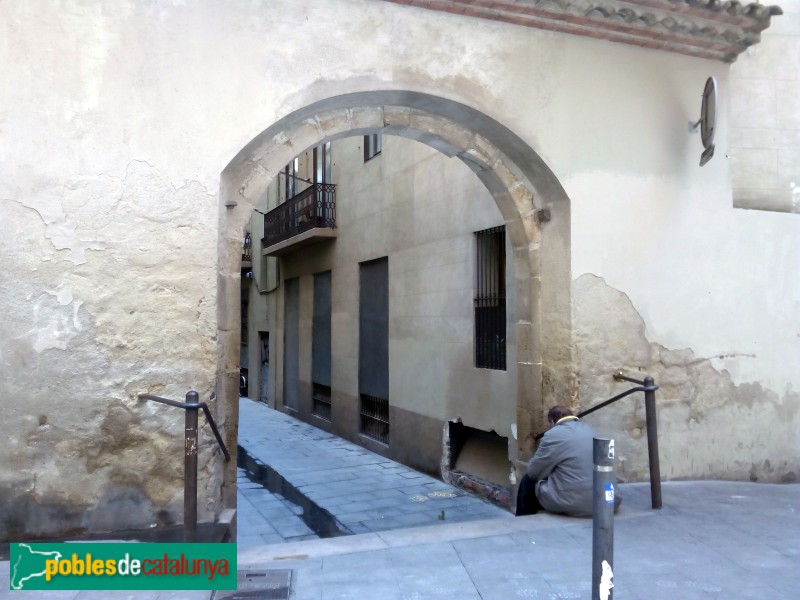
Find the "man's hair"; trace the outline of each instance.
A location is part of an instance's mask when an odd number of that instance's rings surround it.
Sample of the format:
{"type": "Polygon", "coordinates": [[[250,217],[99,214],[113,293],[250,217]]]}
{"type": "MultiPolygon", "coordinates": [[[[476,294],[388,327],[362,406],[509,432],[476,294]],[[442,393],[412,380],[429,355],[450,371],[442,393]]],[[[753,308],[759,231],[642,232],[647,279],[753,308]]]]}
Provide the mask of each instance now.
{"type": "Polygon", "coordinates": [[[554,406],[549,410],[548,415],[548,420],[553,423],[557,423],[561,419],[567,416],[573,416],[572,411],[568,408],[564,406],[554,406]]]}

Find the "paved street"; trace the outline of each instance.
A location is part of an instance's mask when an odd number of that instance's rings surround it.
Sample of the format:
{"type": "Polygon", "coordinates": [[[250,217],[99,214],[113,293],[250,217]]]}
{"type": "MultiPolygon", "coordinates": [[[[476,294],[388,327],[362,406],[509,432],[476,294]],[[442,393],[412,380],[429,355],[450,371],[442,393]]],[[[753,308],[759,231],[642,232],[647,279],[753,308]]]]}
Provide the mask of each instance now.
{"type": "MultiPolygon", "coordinates": [[[[357,536],[296,540],[285,534],[283,544],[259,545],[257,536],[275,540],[272,533],[253,535],[252,524],[258,525],[259,501],[246,510],[242,499],[265,491],[240,492],[239,568],[291,570],[293,600],[313,600],[378,598],[382,600],[542,598],[546,599],[591,598],[592,521],[542,514],[519,518],[437,481],[249,400],[241,400],[240,444],[279,473],[357,536]],[[455,493],[455,498],[436,498],[436,492],[455,493]],[[444,509],[446,520],[437,519],[444,509]]],[[[789,600],[800,595],[800,485],[774,485],[733,482],[666,482],[663,486],[664,508],[651,510],[649,483],[622,485],[623,506],[615,519],[614,598],[642,600],[711,598],[789,600]]]]}
{"type": "MultiPolygon", "coordinates": [[[[391,600],[457,599],[462,600],[507,600],[512,598],[591,599],[592,547],[592,520],[539,514],[511,519],[504,518],[400,530],[240,549],[239,568],[292,570],[294,600],[372,599],[391,600]]],[[[658,511],[650,509],[649,483],[622,486],[625,499],[614,524],[614,598],[618,600],[692,600],[696,599],[743,600],[796,600],[800,595],[800,484],[786,485],[727,482],[668,482],[663,485],[664,508],[658,511]]]]}
{"type": "MultiPolygon", "coordinates": [[[[291,600],[377,599],[384,600],[482,600],[591,598],[592,521],[544,514],[515,518],[505,511],[282,414],[243,399],[240,439],[248,465],[239,472],[239,571],[261,571],[290,582],[291,600]],[[275,494],[250,481],[249,476],[263,476],[275,494]],[[297,493],[302,507],[288,500],[297,493]]],[[[648,483],[621,485],[624,502],[614,522],[614,597],[618,600],[692,600],[696,599],[795,600],[800,594],[800,484],[777,485],[740,482],[693,481],[663,483],[663,510],[651,510],[648,483]]],[[[81,600],[124,598],[131,600],[208,600],[209,592],[24,592],[7,591],[8,561],[0,563],[0,600],[19,598],[81,600]]],[[[273,593],[269,598],[286,598],[288,594],[273,593]]]]}
{"type": "MultiPolygon", "coordinates": [[[[242,399],[240,405],[239,444],[255,459],[277,473],[269,473],[273,481],[280,475],[284,489],[288,484],[311,502],[331,516],[342,533],[355,534],[426,525],[436,525],[492,518],[514,519],[509,512],[433,478],[253,401],[242,399]]],[[[243,547],[283,541],[295,541],[318,536],[299,518],[297,506],[251,482],[239,468],[239,545],[243,547]]],[[[315,517],[316,523],[324,519],[324,515],[315,517]]]]}

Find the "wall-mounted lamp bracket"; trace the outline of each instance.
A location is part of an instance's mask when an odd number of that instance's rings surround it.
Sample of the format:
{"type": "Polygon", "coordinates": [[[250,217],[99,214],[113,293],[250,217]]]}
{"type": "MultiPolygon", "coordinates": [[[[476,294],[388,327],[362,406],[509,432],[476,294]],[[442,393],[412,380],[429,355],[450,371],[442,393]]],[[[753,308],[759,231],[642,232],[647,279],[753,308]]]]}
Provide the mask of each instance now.
{"type": "Polygon", "coordinates": [[[699,129],[704,150],[701,155],[700,166],[704,166],[714,155],[714,139],[716,124],[716,115],[717,85],[716,80],[713,76],[708,78],[705,84],[702,96],[701,112],[700,119],[696,122],[689,122],[689,133],[696,133],[699,129]]]}

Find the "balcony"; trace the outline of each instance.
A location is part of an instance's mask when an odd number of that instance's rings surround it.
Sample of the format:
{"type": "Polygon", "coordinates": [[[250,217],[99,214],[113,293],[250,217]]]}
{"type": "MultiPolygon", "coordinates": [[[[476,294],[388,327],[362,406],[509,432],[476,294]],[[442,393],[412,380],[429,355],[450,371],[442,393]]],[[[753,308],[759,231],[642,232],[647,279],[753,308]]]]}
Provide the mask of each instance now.
{"type": "Polygon", "coordinates": [[[335,220],[335,185],[328,183],[314,183],[264,215],[264,236],[262,240],[263,256],[279,256],[309,244],[331,239],[336,237],[335,220]]]}

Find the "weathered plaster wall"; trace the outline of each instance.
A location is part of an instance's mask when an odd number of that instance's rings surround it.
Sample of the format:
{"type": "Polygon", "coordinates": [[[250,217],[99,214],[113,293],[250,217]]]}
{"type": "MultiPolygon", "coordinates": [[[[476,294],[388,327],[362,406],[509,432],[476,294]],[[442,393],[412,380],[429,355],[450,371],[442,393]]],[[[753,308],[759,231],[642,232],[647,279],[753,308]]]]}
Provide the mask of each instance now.
{"type": "MultiPolygon", "coordinates": [[[[180,398],[192,386],[208,397],[213,388],[215,301],[213,287],[215,256],[200,240],[216,238],[213,226],[197,222],[193,205],[201,198],[214,198],[192,182],[174,190],[147,164],[134,161],[129,165],[125,180],[78,181],[68,176],[63,190],[8,190],[10,198],[2,201],[3,224],[13,232],[4,245],[0,298],[6,317],[0,323],[0,354],[3,376],[0,381],[4,423],[10,442],[3,448],[0,493],[4,516],[0,536],[41,535],[58,531],[105,530],[124,513],[131,528],[182,520],[182,415],[178,411],[137,401],[136,393],[146,391],[180,398]],[[53,229],[68,231],[71,238],[48,236],[53,229]],[[157,198],[147,198],[147,190],[159,190],[157,198]]],[[[206,519],[215,509],[219,477],[206,471],[201,483],[207,499],[200,505],[206,519]]],[[[205,468],[212,457],[206,442],[199,461],[205,468]]],[[[22,183],[12,176],[4,180],[6,189],[22,183]]],[[[37,176],[20,168],[21,179],[37,176]]]]}
{"type": "MultiPolygon", "coordinates": [[[[576,377],[572,401],[581,409],[624,390],[610,378],[620,367],[652,372],[659,384],[659,352],[615,356],[629,341],[630,321],[614,321],[611,305],[595,306],[579,283],[584,277],[601,277],[607,286],[624,294],[644,328],[638,339],[665,350],[670,369],[664,373],[667,388],[658,398],[674,405],[663,410],[661,443],[667,448],[661,471],[667,477],[751,477],[776,481],[798,473],[797,443],[800,419],[790,407],[797,406],[800,356],[800,222],[795,215],[735,210],[731,198],[731,146],[741,133],[727,125],[733,104],[741,105],[741,83],[733,84],[725,69],[715,64],[689,64],[678,72],[651,64],[640,70],[620,60],[606,66],[589,60],[569,72],[571,77],[582,73],[588,82],[599,76],[611,82],[627,73],[636,76],[631,88],[620,80],[620,89],[598,96],[583,95],[586,111],[592,111],[617,128],[613,137],[583,136],[575,153],[577,161],[556,160],[554,164],[584,165],[577,169],[555,169],[570,198],[572,209],[572,240],[573,314],[587,315],[575,323],[576,377]],[[716,77],[720,87],[716,155],[705,167],[698,167],[701,146],[698,134],[689,134],[684,124],[698,114],[704,81],[710,74],[716,77]],[[639,88],[668,99],[660,115],[655,103],[625,97],[639,88]],[[707,435],[708,443],[692,444],[693,439],[707,435]],[[598,155],[594,168],[587,166],[591,155],[598,155]],[[673,384],[679,373],[684,385],[673,384]],[[669,451],[670,444],[685,455],[669,451]],[[706,415],[701,427],[697,415],[706,415]],[[591,343],[594,336],[604,344],[591,343]]],[[[644,439],[630,440],[626,457],[628,477],[638,478],[647,471],[644,439]]],[[[640,437],[639,424],[627,419],[604,423],[605,434],[640,437]]],[[[760,63],[760,78],[778,86],[786,65],[777,60],[760,63]]],[[[782,136],[793,135],[786,123],[775,126],[782,136]]],[[[629,409],[634,403],[629,399],[621,401],[629,409]]],[[[756,113],[760,104],[747,104],[756,113]]]]}
{"type": "MultiPolygon", "coordinates": [[[[719,80],[721,119],[717,134],[717,156],[703,168],[698,167],[699,141],[684,131],[677,135],[679,118],[672,118],[674,144],[685,149],[664,159],[673,162],[673,171],[654,170],[649,176],[632,168],[600,169],[562,178],[572,203],[573,313],[594,310],[593,301],[581,296],[581,277],[600,276],[609,287],[623,292],[641,320],[646,341],[667,352],[666,388],[658,400],[672,404],[663,410],[661,443],[666,448],[661,472],[667,477],[750,477],[772,481],[795,477],[798,471],[797,443],[800,421],[795,412],[800,375],[795,367],[800,361],[798,302],[800,295],[800,224],[795,215],[733,209],[730,197],[730,161],[726,158],[731,133],[724,119],[732,100],[727,76],[708,70],[719,80]]],[[[610,329],[608,320],[589,319],[575,325],[577,359],[575,401],[581,409],[618,393],[624,387],[611,381],[610,374],[623,367],[653,374],[659,384],[659,353],[615,357],[614,352],[628,340],[630,322],[610,329]],[[595,336],[605,344],[591,346],[597,354],[587,352],[586,342],[595,336]]],[[[605,434],[628,438],[627,475],[636,479],[646,472],[645,444],[637,420],[625,419],[604,423],[605,434]]],[[[695,87],[700,91],[705,77],[697,77],[695,87]]],[[[608,318],[612,311],[606,305],[601,312],[608,318]]]]}
{"type": "MultiPolygon", "coordinates": [[[[800,466],[795,453],[799,428],[800,394],[791,390],[779,394],[758,383],[735,383],[728,371],[717,369],[707,357],[698,356],[689,348],[669,348],[648,339],[645,322],[626,295],[595,275],[585,274],[574,280],[574,329],[580,378],[578,406],[584,409],[596,401],[616,395],[633,386],[625,382],[616,383],[610,377],[609,364],[636,378],[652,375],[657,385],[658,438],[661,476],[666,479],[684,478],[727,479],[778,482],[798,481],[800,466]],[[764,429],[753,425],[762,422],[768,425],[764,429]]],[[[624,481],[649,479],[645,415],[643,394],[637,393],[586,417],[604,436],[615,438],[617,450],[617,475],[624,481]]]]}
{"type": "MultiPolygon", "coordinates": [[[[170,120],[178,106],[169,100],[179,85],[170,67],[148,70],[148,61],[159,59],[158,29],[147,31],[145,15],[132,4],[57,3],[44,10],[40,4],[16,2],[0,6],[0,77],[7,83],[0,92],[0,218],[5,232],[0,253],[0,302],[5,317],[0,322],[0,402],[8,441],[0,452],[0,539],[173,523],[182,521],[182,459],[183,415],[176,409],[139,402],[135,395],[146,391],[179,399],[192,387],[207,401],[215,387],[216,349],[216,232],[218,170],[222,160],[205,174],[181,147],[196,136],[182,130],[181,119],[170,120]],[[160,83],[169,79],[173,86],[169,91],[160,83]]],[[[200,518],[209,520],[219,507],[221,476],[207,426],[202,428],[200,518]]]]}
{"type": "MultiPolygon", "coordinates": [[[[644,319],[650,339],[669,348],[692,348],[697,357],[746,352],[757,342],[759,361],[740,359],[725,364],[737,383],[755,382],[781,395],[798,381],[787,365],[797,364],[796,315],[796,226],[775,218],[720,218],[730,205],[730,174],[721,159],[697,171],[698,142],[686,134],[686,123],[696,115],[699,91],[706,76],[715,73],[726,87],[726,67],[704,61],[368,0],[227,2],[55,1],[48,5],[20,1],[0,3],[0,80],[12,84],[0,86],[0,202],[4,231],[0,256],[3,308],[0,393],[10,443],[0,448],[3,513],[9,515],[2,536],[107,526],[112,512],[119,527],[180,519],[181,482],[173,464],[154,457],[180,454],[181,415],[165,407],[136,402],[142,390],[178,398],[194,387],[206,401],[215,392],[227,401],[212,405],[229,443],[235,441],[239,287],[220,283],[238,278],[238,268],[218,258],[240,252],[243,227],[250,217],[248,202],[228,210],[220,201],[233,196],[219,177],[226,164],[271,124],[313,103],[342,93],[409,89],[472,106],[476,114],[453,109],[450,119],[470,131],[484,117],[508,129],[494,128],[495,142],[532,182],[554,216],[540,237],[516,248],[517,265],[529,265],[525,253],[541,253],[541,265],[521,299],[541,298],[541,305],[520,307],[542,321],[542,346],[530,323],[517,324],[525,350],[548,359],[518,377],[549,400],[564,393],[573,364],[569,316],[569,274],[593,273],[627,294],[644,319]],[[565,185],[579,215],[571,230],[562,191],[545,166],[565,185]],[[738,337],[729,323],[743,321],[731,298],[738,297],[752,323],[738,337]],[[629,238],[631,226],[667,222],[668,226],[629,238]],[[654,241],[647,253],[632,240],[654,241]],[[687,298],[676,310],[673,289],[687,298]],[[748,282],[763,277],[759,293],[748,282]]],[[[233,498],[208,436],[204,434],[201,476],[204,517],[233,498]]],[[[311,127],[294,139],[272,140],[268,148],[281,165],[319,139],[319,129],[311,127]]],[[[533,217],[508,200],[504,214],[516,233],[534,231],[533,217]]],[[[541,423],[541,412],[529,406],[519,411],[520,422],[541,423]]],[[[251,166],[250,181],[274,176],[251,166]]],[[[530,203],[525,185],[511,191],[530,203]]],[[[752,425],[762,438],[773,427],[752,425]]],[[[228,465],[225,478],[232,485],[234,471],[228,465]]]]}

